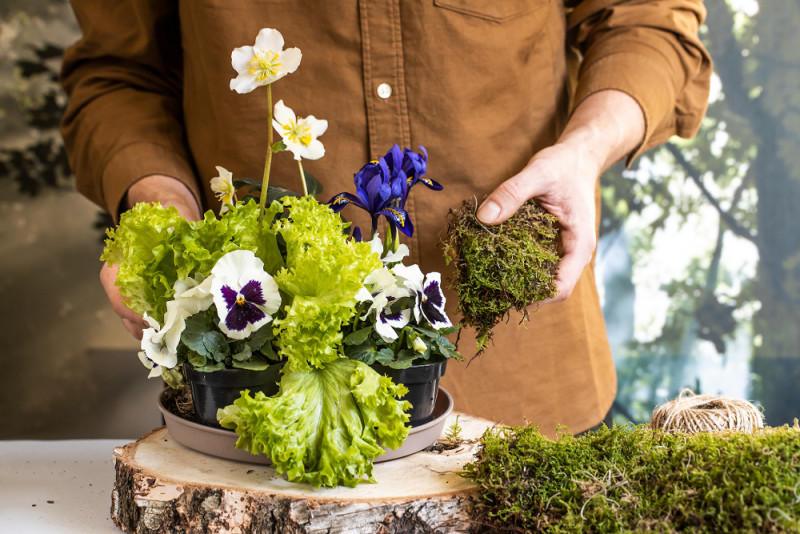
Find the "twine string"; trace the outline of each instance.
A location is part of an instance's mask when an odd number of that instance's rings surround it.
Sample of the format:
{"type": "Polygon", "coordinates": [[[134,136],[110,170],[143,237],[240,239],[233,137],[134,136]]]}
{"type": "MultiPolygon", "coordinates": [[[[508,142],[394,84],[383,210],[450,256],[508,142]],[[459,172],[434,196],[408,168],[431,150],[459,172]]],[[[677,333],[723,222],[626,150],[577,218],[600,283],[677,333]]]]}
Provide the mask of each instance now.
{"type": "Polygon", "coordinates": [[[763,414],[757,407],[745,400],[729,398],[705,394],[697,395],[689,389],[683,389],[676,399],[660,405],[655,409],[650,422],[651,428],[671,432],[686,432],[691,433],[709,431],[719,431],[730,430],[750,433],[764,427],[763,414]]]}

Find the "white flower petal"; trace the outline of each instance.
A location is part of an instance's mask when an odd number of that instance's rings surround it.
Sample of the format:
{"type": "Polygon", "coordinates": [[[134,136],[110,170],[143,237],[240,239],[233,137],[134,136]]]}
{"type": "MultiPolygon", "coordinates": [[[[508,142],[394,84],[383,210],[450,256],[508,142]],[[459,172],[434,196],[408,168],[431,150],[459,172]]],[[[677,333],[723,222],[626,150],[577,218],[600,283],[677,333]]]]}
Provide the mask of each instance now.
{"type": "Polygon", "coordinates": [[[396,263],[401,261],[410,254],[409,247],[405,244],[400,244],[396,252],[389,251],[382,259],[384,264],[396,263]]]}
{"type": "Polygon", "coordinates": [[[422,291],[423,287],[424,275],[417,264],[415,264],[410,266],[400,265],[395,266],[392,270],[393,273],[402,279],[402,283],[407,287],[415,291],[422,291]]]}
{"type": "Polygon", "coordinates": [[[300,146],[299,155],[295,153],[295,159],[317,160],[324,156],[325,152],[324,146],[321,141],[314,139],[307,147],[301,144],[300,146]]]}
{"type": "Polygon", "coordinates": [[[280,32],[271,28],[264,28],[259,31],[255,41],[255,48],[260,50],[278,52],[282,51],[284,44],[284,38],[280,32]]]}
{"type": "Polygon", "coordinates": [[[328,121],[323,119],[317,119],[312,115],[308,115],[304,120],[309,126],[314,139],[322,135],[327,131],[328,125],[328,121]]]}
{"type": "Polygon", "coordinates": [[[240,94],[246,94],[251,92],[255,89],[260,86],[258,80],[254,77],[248,74],[241,74],[236,78],[230,80],[230,89],[235,91],[240,94]]]}
{"type": "Polygon", "coordinates": [[[281,76],[295,72],[299,66],[302,58],[302,54],[299,48],[290,48],[285,50],[279,55],[282,62],[281,69],[281,76]]]}
{"type": "Polygon", "coordinates": [[[249,64],[254,55],[254,50],[252,46],[245,46],[234,49],[231,55],[231,59],[232,67],[239,73],[249,73],[249,64]]]}
{"type": "Polygon", "coordinates": [[[274,106],[273,125],[280,133],[281,129],[280,126],[292,124],[293,126],[296,121],[296,115],[293,110],[284,104],[283,100],[279,100],[274,106]],[[274,126],[277,121],[278,126],[274,126]]]}

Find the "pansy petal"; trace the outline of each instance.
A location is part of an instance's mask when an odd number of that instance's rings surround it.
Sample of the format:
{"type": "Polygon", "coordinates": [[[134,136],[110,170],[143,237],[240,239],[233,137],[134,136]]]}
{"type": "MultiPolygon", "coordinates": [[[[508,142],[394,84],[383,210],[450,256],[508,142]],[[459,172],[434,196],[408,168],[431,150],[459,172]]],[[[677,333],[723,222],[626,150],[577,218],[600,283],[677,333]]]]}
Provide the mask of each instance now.
{"type": "Polygon", "coordinates": [[[244,285],[240,290],[240,292],[245,298],[247,302],[259,305],[263,305],[265,302],[262,292],[262,285],[256,280],[251,280],[244,285]]]}
{"type": "Polygon", "coordinates": [[[261,50],[278,52],[282,50],[284,45],[284,38],[280,32],[271,28],[264,28],[259,31],[255,41],[255,48],[261,50]]]}
{"type": "Polygon", "coordinates": [[[421,270],[417,264],[414,264],[409,266],[403,265],[397,265],[391,270],[394,274],[402,279],[404,285],[410,289],[417,291],[422,291],[423,283],[425,277],[421,270]]]}
{"type": "Polygon", "coordinates": [[[438,308],[430,303],[423,300],[419,307],[422,314],[434,329],[439,329],[451,326],[451,323],[446,313],[442,309],[438,308]]]}
{"type": "Polygon", "coordinates": [[[445,300],[441,287],[440,278],[440,273],[436,272],[431,272],[426,277],[423,292],[424,297],[429,303],[438,308],[444,308],[445,300]]]}

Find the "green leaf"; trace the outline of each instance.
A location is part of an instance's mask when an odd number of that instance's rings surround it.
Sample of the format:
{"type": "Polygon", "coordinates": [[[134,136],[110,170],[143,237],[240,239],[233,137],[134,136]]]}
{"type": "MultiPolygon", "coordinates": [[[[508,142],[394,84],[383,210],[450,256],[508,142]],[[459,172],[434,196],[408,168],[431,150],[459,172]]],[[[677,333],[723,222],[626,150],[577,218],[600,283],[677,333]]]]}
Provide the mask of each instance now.
{"type": "Polygon", "coordinates": [[[237,362],[244,362],[248,360],[253,356],[253,352],[248,345],[244,345],[243,349],[241,351],[231,355],[235,367],[237,362]]]}
{"type": "Polygon", "coordinates": [[[358,330],[350,334],[344,338],[343,343],[346,345],[358,345],[364,343],[368,338],[374,329],[372,326],[369,326],[358,330]]]}
{"type": "Polygon", "coordinates": [[[243,361],[238,361],[234,359],[232,362],[232,367],[237,368],[250,370],[257,371],[261,371],[267,369],[274,362],[270,362],[262,358],[257,355],[253,355],[252,357],[247,360],[243,361]]]}
{"type": "Polygon", "coordinates": [[[371,365],[377,361],[378,357],[378,348],[370,342],[366,342],[359,345],[346,345],[344,348],[344,353],[347,358],[371,365]]]}
{"type": "Polygon", "coordinates": [[[193,351],[189,351],[187,356],[187,360],[189,364],[196,368],[202,367],[207,364],[207,360],[206,356],[201,355],[193,351]]]}
{"type": "Polygon", "coordinates": [[[266,324],[253,333],[245,340],[247,344],[253,352],[261,351],[262,347],[274,338],[273,329],[271,324],[266,324]]]}
{"type": "Polygon", "coordinates": [[[280,201],[288,197],[300,197],[297,193],[284,187],[269,185],[268,188],[268,202],[271,203],[276,201],[280,201]]]}
{"type": "Polygon", "coordinates": [[[244,392],[233,404],[218,411],[217,417],[222,427],[235,429],[239,437],[235,447],[257,454],[265,454],[270,457],[278,475],[285,472],[289,481],[310,483],[316,487],[342,485],[353,487],[362,482],[374,482],[372,475],[373,459],[384,453],[379,443],[396,450],[408,436],[408,402],[397,400],[408,391],[404,386],[395,384],[387,377],[382,377],[363,363],[342,358],[319,369],[300,372],[288,372],[282,376],[279,394],[270,398],[259,392],[253,397],[244,392]]]}
{"type": "Polygon", "coordinates": [[[271,146],[271,150],[273,153],[277,153],[286,150],[287,146],[283,140],[279,140],[281,141],[276,142],[271,146]]]}
{"type": "Polygon", "coordinates": [[[253,179],[245,178],[232,179],[232,182],[236,189],[247,186],[257,186],[259,190],[262,184],[262,180],[253,179]]]}
{"type": "Polygon", "coordinates": [[[323,191],[323,185],[311,174],[304,170],[304,174],[306,182],[307,191],[310,196],[315,196],[319,194],[323,191]]]}
{"type": "Polygon", "coordinates": [[[222,362],[212,364],[201,367],[196,367],[195,370],[199,372],[212,372],[224,369],[226,365],[222,362]]]}

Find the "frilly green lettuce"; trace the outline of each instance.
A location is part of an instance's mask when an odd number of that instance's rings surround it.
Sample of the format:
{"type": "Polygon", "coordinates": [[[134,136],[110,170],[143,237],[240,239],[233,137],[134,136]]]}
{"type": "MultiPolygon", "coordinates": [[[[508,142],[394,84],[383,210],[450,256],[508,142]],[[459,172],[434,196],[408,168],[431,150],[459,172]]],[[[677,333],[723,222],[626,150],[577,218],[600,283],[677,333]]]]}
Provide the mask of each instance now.
{"type": "Polygon", "coordinates": [[[395,385],[388,377],[382,376],[361,362],[342,358],[326,365],[321,369],[299,372],[286,372],[281,379],[279,394],[268,398],[260,391],[252,398],[247,390],[231,405],[218,411],[217,418],[223,427],[235,429],[239,437],[235,447],[269,456],[278,474],[285,472],[289,481],[310,483],[316,487],[342,485],[353,487],[362,482],[374,482],[372,475],[373,459],[384,452],[379,443],[396,450],[408,436],[408,416],[405,412],[411,405],[397,399],[408,392],[403,385],[395,385]]]}
{"type": "Polygon", "coordinates": [[[286,357],[290,371],[301,371],[320,367],[341,357],[342,327],[355,313],[355,295],[363,285],[363,280],[368,274],[382,265],[379,256],[372,252],[370,245],[349,240],[344,232],[346,223],[326,205],[320,204],[311,197],[283,199],[284,205],[289,208],[289,217],[278,220],[275,225],[286,244],[286,267],[274,277],[280,289],[290,297],[289,304],[285,306],[283,316],[275,320],[275,335],[281,356],[286,357]]]}

